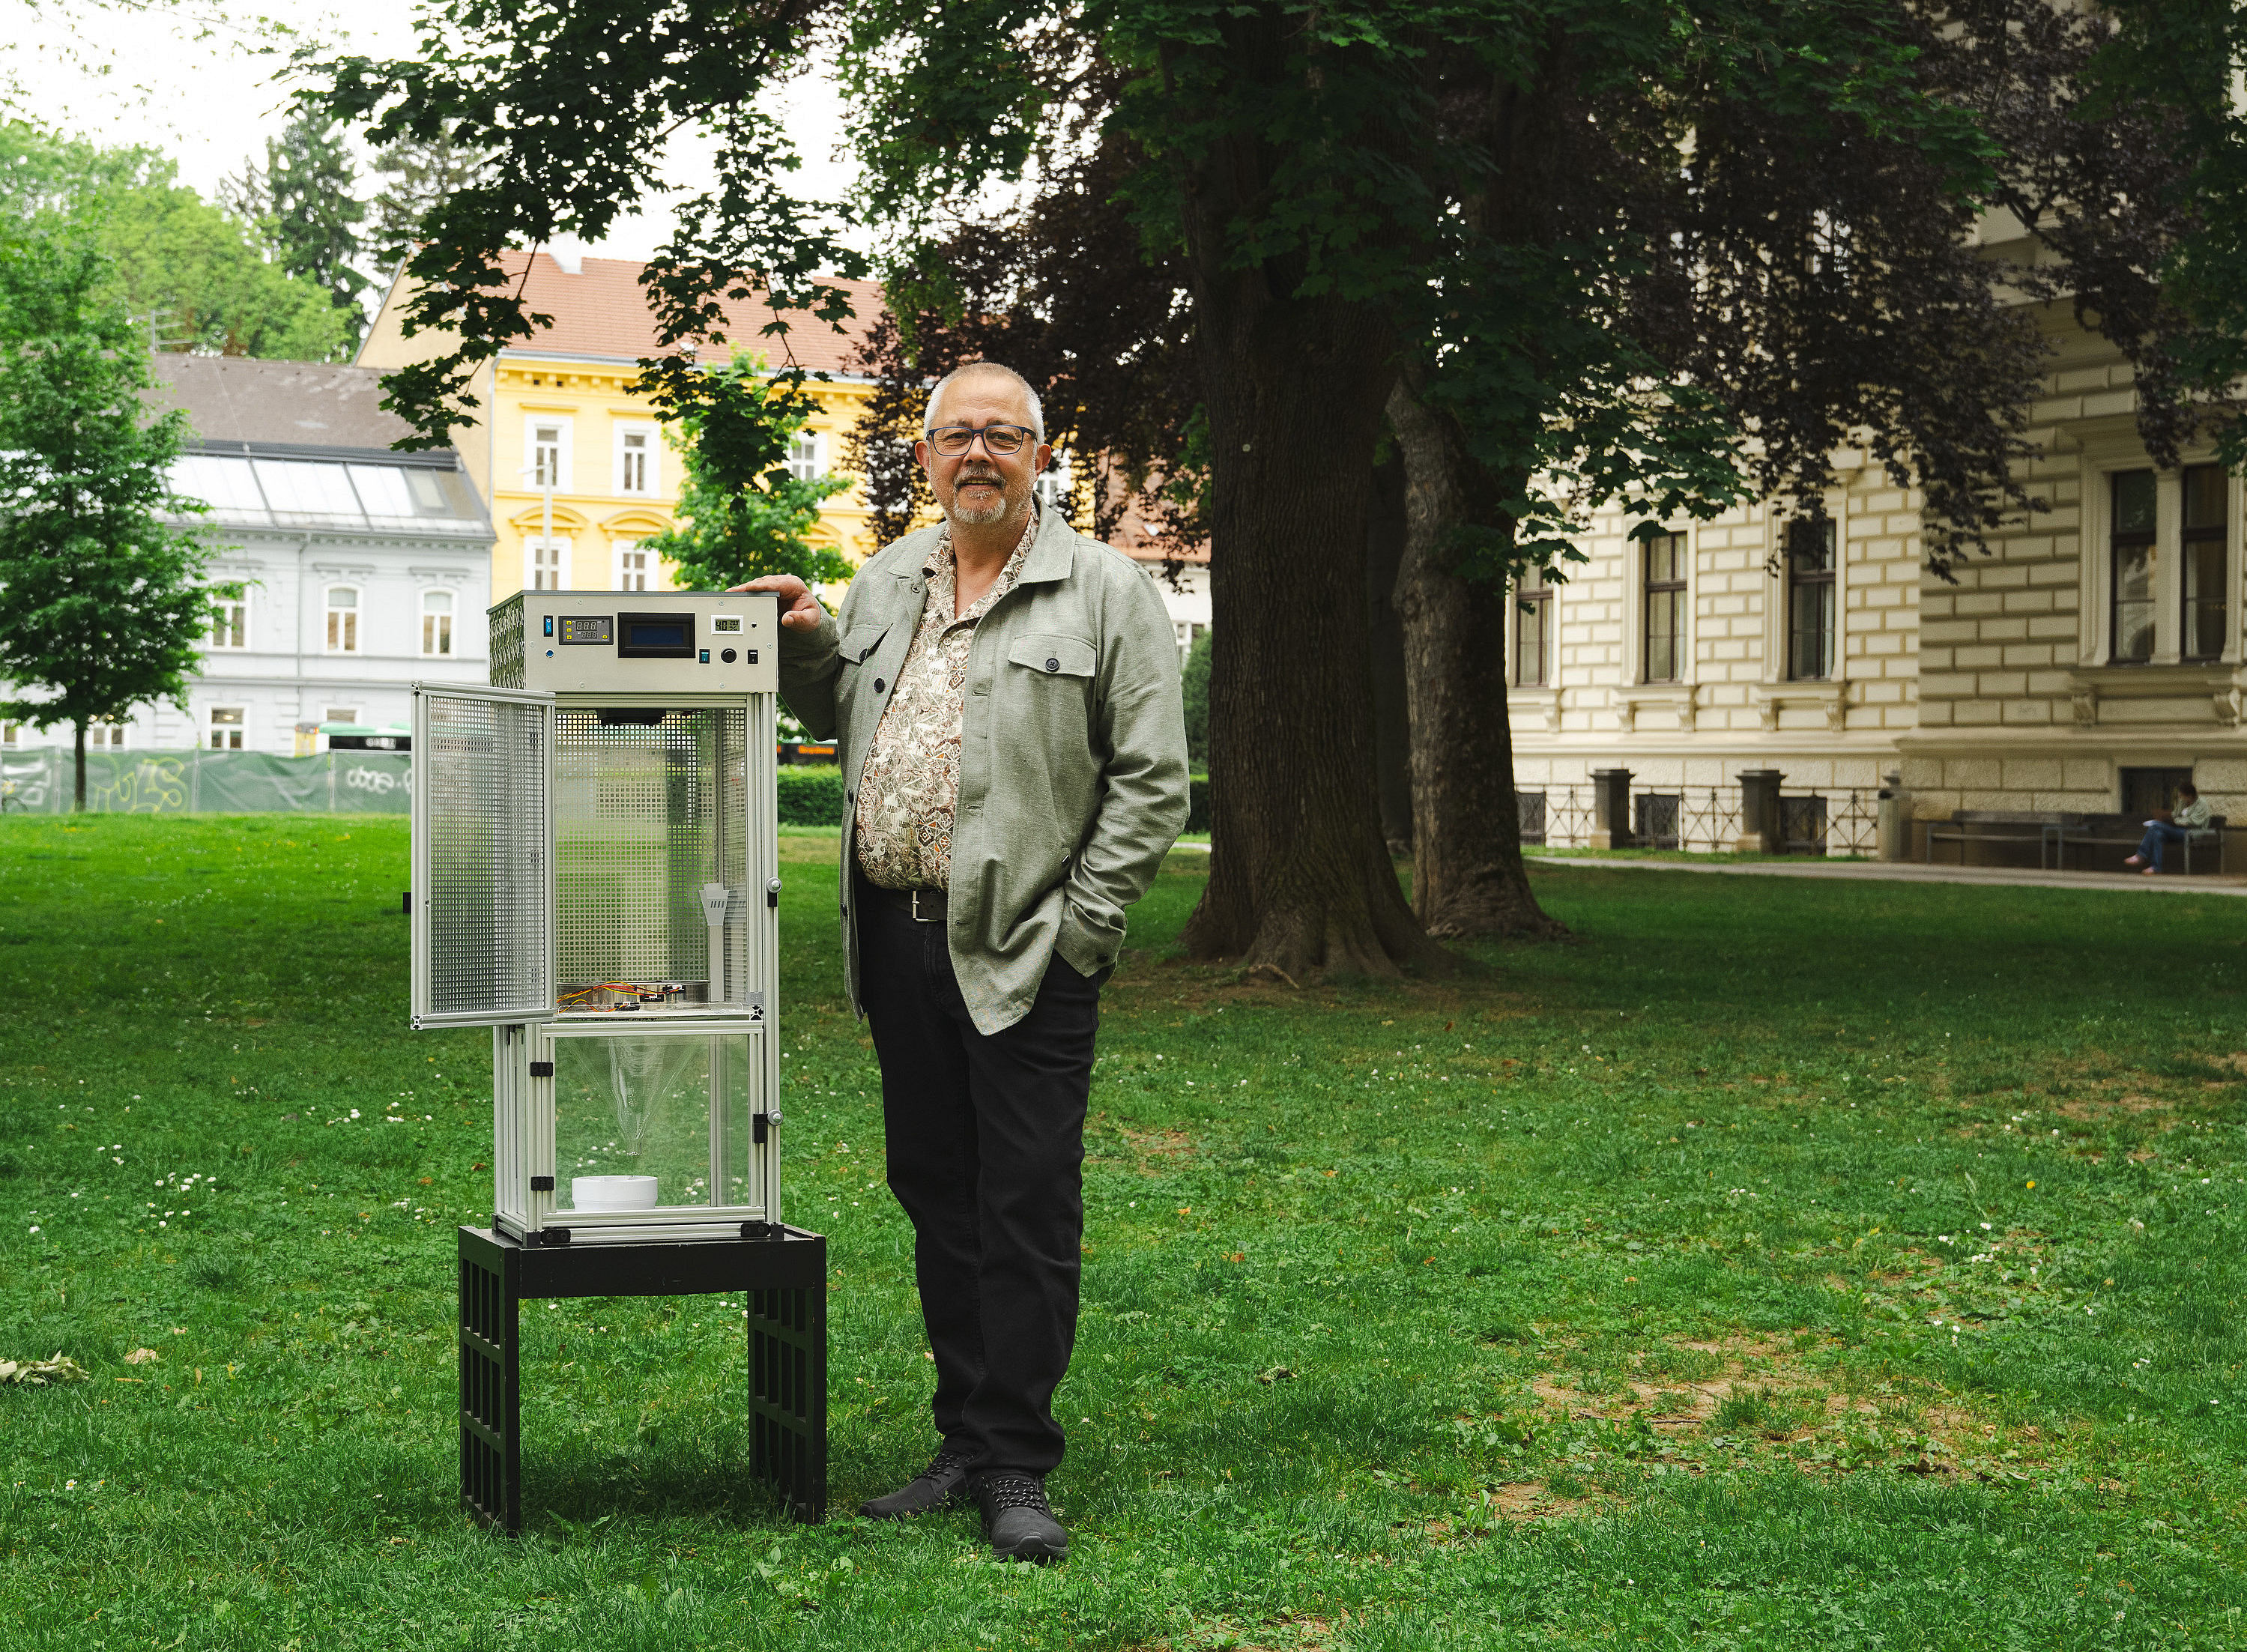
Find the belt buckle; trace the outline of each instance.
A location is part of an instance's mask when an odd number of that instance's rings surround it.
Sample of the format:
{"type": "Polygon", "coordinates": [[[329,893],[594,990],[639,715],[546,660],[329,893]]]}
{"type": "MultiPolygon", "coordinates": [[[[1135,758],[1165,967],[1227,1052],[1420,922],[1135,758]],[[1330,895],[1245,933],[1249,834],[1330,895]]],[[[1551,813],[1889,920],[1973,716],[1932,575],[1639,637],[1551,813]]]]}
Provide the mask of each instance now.
{"type": "Polygon", "coordinates": [[[920,909],[920,899],[924,891],[919,887],[910,891],[910,913],[914,921],[924,923],[939,921],[934,915],[924,917],[920,909]]]}

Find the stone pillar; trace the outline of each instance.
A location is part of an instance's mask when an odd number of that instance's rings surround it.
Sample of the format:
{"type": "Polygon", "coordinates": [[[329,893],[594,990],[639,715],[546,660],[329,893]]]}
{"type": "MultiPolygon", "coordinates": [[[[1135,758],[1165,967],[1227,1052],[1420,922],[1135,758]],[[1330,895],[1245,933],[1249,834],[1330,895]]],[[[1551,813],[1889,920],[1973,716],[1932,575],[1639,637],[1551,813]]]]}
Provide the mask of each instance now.
{"type": "Polygon", "coordinates": [[[1629,816],[1629,788],[1633,772],[1621,768],[1592,771],[1595,818],[1590,846],[1600,849],[1620,849],[1631,847],[1634,842],[1629,816]]]}
{"type": "Polygon", "coordinates": [[[1892,772],[1883,776],[1883,784],[1878,795],[1877,816],[1877,857],[1883,862],[1902,862],[1910,858],[1913,802],[1912,794],[1902,787],[1900,772],[1892,772]]]}
{"type": "Polygon", "coordinates": [[[1742,788],[1740,829],[1735,846],[1738,852],[1777,854],[1784,851],[1785,844],[1780,819],[1779,790],[1784,774],[1772,768],[1742,771],[1737,776],[1742,788]]]}

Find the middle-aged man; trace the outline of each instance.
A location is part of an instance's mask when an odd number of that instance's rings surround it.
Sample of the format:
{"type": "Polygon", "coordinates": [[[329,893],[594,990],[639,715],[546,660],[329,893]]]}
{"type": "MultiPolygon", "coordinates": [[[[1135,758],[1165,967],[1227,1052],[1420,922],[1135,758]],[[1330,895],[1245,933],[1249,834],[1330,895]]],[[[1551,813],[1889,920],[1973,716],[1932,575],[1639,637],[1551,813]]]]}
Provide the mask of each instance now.
{"type": "Polygon", "coordinates": [[[1012,369],[982,362],[951,373],[932,391],[916,454],[946,520],[886,546],[858,570],[837,621],[792,577],[753,582],[782,597],[781,692],[808,731],[840,741],[846,804],[841,882],[846,968],[854,1005],[869,1019],[882,1073],[889,1184],[914,1225],[916,1273],[937,1379],[932,1410],[941,1444],[926,1470],[901,1489],[861,1505],[874,1519],[912,1516],[972,1494],[996,1556],[1052,1560],[1069,1546],[1043,1490],[1064,1449],[1051,1398],[1069,1362],[1076,1321],[1083,1219],[1081,1165],[1100,988],[1119,956],[1127,909],[1147,888],[1188,815],[1186,753],[1176,645],[1158,590],[1130,560],[1036,506],[1033,484],[1051,460],[1035,392],[1012,369]]]}

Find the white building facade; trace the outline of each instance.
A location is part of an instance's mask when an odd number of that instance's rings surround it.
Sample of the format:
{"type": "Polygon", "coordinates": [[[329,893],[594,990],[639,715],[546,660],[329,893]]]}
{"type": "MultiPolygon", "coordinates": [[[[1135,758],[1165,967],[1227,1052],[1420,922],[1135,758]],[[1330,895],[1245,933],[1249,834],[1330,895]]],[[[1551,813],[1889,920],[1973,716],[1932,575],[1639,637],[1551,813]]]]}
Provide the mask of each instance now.
{"type": "Polygon", "coordinates": [[[1919,493],[1895,486],[1862,451],[1836,454],[1823,534],[1795,532],[1760,505],[1708,522],[1659,522],[1655,540],[1628,537],[1646,519],[1621,509],[1603,514],[1564,584],[1526,587],[1508,622],[1509,707],[1526,824],[1554,843],[1589,839],[1593,773],[1628,768],[1630,788],[1670,829],[1642,833],[1697,848],[1732,847],[1722,817],[1742,771],[1779,771],[1780,790],[1834,829],[1802,831],[1797,848],[1868,851],[1873,795],[1885,775],[1899,775],[1921,827],[1963,810],[2135,815],[2163,805],[2181,779],[2191,777],[2218,814],[2247,821],[2247,568],[2241,553],[2242,485],[2196,448],[2175,468],[2157,468],[2137,437],[2132,369],[2114,347],[2056,312],[2044,320],[2053,351],[2032,433],[2041,452],[2025,469],[2031,491],[2049,506],[1991,538],[1989,556],[1968,556],[1949,583],[1925,570],[1919,493]]]}
{"type": "MultiPolygon", "coordinates": [[[[192,525],[214,550],[208,574],[214,586],[240,585],[240,597],[221,598],[184,710],[158,703],[89,733],[90,747],[176,751],[190,747],[298,755],[316,749],[321,723],[406,728],[414,680],[485,682],[493,529],[482,502],[451,451],[400,454],[387,447],[406,427],[378,410],[377,374],[365,368],[229,358],[158,357],[199,437],[174,469],[175,490],[210,507],[192,525]]],[[[60,724],[43,732],[22,725],[0,728],[0,743],[14,748],[70,742],[73,731],[60,724]]]]}

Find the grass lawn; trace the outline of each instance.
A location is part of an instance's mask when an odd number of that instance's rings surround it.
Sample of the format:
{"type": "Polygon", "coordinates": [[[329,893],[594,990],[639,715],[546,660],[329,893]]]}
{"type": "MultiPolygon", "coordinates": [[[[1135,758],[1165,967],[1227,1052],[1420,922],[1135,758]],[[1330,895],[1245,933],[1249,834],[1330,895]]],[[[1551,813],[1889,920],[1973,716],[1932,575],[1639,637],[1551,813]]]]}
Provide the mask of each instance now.
{"type": "Polygon", "coordinates": [[[1481,950],[1457,981],[1287,991],[1169,959],[1206,857],[1173,857],[1111,986],[1095,1091],[1084,1319],[1062,1409],[1072,1450],[1053,1485],[1077,1549],[1053,1570],[988,1564],[970,1512],[877,1527],[846,1512],[916,1470],[932,1445],[905,1225],[884,1191],[871,1051],[838,1000],[831,837],[791,833],[783,912],[789,1218],[832,1236],[834,1519],[786,1526],[743,1478],[741,1328],[719,1299],[574,1302],[526,1309],[527,1535],[507,1541],[468,1526],[455,1502],[453,1226],[488,1219],[488,1039],[405,1030],[404,823],[372,817],[0,820],[0,1359],[72,1355],[90,1382],[0,1388],[0,1631],[10,1652],[50,1648],[904,1649],[1140,1648],[2236,1648],[2247,1643],[2238,1314],[2247,1216],[2247,942],[2234,901],[2082,891],[1711,878],[1572,867],[1538,875],[1573,944],[1481,950]]]}

